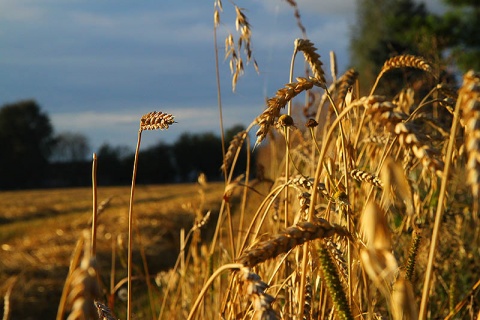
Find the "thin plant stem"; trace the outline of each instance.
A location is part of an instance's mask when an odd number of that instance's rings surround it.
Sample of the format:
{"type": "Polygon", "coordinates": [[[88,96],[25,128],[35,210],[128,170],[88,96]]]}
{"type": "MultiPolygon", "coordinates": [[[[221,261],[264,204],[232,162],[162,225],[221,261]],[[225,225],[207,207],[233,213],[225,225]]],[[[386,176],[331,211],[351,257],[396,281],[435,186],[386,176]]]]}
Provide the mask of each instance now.
{"type": "Polygon", "coordinates": [[[92,167],[92,203],[93,201],[92,210],[92,216],[93,216],[91,229],[92,233],[91,240],[91,252],[92,256],[96,256],[96,244],[97,222],[97,181],[97,156],[94,152],[93,154],[92,167]]]}
{"type": "Polygon", "coordinates": [[[189,313],[187,320],[191,320],[195,314],[195,313],[203,298],[208,288],[213,282],[223,271],[228,270],[237,270],[245,266],[242,265],[244,264],[235,263],[231,263],[233,264],[227,264],[222,266],[215,271],[210,277],[204,285],[189,313]]]}
{"type": "MultiPolygon", "coordinates": [[[[289,162],[290,157],[289,152],[290,138],[290,134],[288,130],[285,130],[285,175],[286,180],[288,180],[290,175],[290,160],[289,162]]],[[[285,228],[289,227],[288,226],[288,212],[289,204],[288,206],[289,192],[289,188],[285,188],[284,193],[284,220],[285,228]]],[[[295,46],[292,56],[291,61],[289,79],[289,83],[293,83],[293,76],[295,59],[297,52],[297,47],[295,46]]],[[[290,99],[287,106],[287,115],[291,116],[292,108],[292,100],[290,99]]]]}
{"type": "MultiPolygon", "coordinates": [[[[213,31],[214,39],[214,43],[215,65],[216,78],[217,94],[217,101],[219,112],[219,121],[221,137],[223,159],[225,159],[226,152],[225,149],[225,139],[223,121],[223,110],[222,106],[221,87],[219,71],[218,45],[217,42],[217,28],[215,24],[213,31]]],[[[225,168],[224,173],[225,181],[227,178],[227,173],[225,168]]]]}
{"type": "Polygon", "coordinates": [[[140,253],[144,269],[145,277],[149,299],[150,308],[152,320],[153,318],[154,320],[156,311],[155,310],[154,298],[153,296],[152,285],[150,281],[150,273],[148,267],[145,249],[142,242],[142,235],[139,229],[138,228],[138,224],[134,224],[135,231],[137,234],[137,241],[140,249],[140,253]]]}
{"type": "Polygon", "coordinates": [[[461,105],[462,102],[460,98],[456,104],[447,150],[445,161],[445,165],[442,177],[437,206],[433,231],[431,241],[425,277],[423,288],[419,314],[419,320],[425,319],[427,311],[428,298],[429,298],[434,259],[437,247],[441,223],[444,210],[444,203],[446,196],[446,190],[449,176],[457,129],[459,120],[461,105]]]}
{"type": "Polygon", "coordinates": [[[141,141],[142,129],[139,129],[138,134],[138,138],[135,153],[131,187],[129,207],[128,230],[128,263],[127,261],[128,266],[127,285],[128,289],[127,296],[127,320],[131,320],[132,310],[131,302],[132,296],[132,288],[131,284],[132,280],[132,271],[133,265],[132,261],[133,249],[132,243],[133,245],[133,205],[135,188],[138,163],[139,152],[141,141]]]}

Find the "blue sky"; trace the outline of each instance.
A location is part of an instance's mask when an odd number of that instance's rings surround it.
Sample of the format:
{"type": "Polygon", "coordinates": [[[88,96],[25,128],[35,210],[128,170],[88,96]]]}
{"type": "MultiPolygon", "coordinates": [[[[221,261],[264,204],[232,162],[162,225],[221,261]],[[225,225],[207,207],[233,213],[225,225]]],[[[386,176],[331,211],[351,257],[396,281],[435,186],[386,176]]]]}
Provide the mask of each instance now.
{"type": "MultiPolygon", "coordinates": [[[[214,1],[186,0],[182,1],[68,0],[0,0],[0,105],[30,98],[35,99],[48,114],[57,134],[64,131],[77,132],[87,135],[94,152],[104,142],[117,145],[135,146],[139,120],[142,115],[151,111],[161,111],[174,114],[178,122],[167,131],[146,133],[142,144],[146,145],[162,140],[170,144],[182,133],[212,131],[219,134],[219,122],[215,73],[213,33],[213,15],[214,1]]],[[[238,83],[236,92],[232,94],[230,69],[223,59],[225,34],[229,31],[236,35],[233,4],[224,0],[218,39],[220,54],[220,68],[224,117],[226,128],[237,123],[248,124],[263,111],[265,98],[270,97],[287,82],[294,39],[301,37],[292,9],[285,1],[277,0],[236,1],[237,6],[244,8],[252,28],[252,44],[253,54],[260,67],[259,76],[249,64],[238,83]]],[[[297,0],[308,38],[317,46],[327,73],[329,69],[329,52],[334,51],[337,56],[340,74],[347,68],[349,32],[354,23],[355,0],[297,0]]],[[[301,77],[303,65],[297,63],[295,75],[301,77]]],[[[437,1],[426,1],[435,8],[437,1]]]]}

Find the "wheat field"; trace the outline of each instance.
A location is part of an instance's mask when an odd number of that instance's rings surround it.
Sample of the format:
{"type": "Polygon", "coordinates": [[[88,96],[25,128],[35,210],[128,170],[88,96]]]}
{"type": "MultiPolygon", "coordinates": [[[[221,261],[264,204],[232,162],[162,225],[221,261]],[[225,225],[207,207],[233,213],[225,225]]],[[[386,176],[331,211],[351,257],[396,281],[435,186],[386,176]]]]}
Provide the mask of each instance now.
{"type": "MultiPolygon", "coordinates": [[[[192,192],[173,204],[191,213],[176,225],[158,227],[162,233],[175,229],[171,243],[177,243],[180,249],[168,268],[160,268],[151,253],[156,252],[158,264],[167,253],[154,250],[164,234],[155,233],[155,226],[146,227],[141,190],[135,183],[142,132],[146,130],[165,130],[176,124],[172,113],[154,112],[139,117],[138,139],[129,198],[124,193],[122,213],[107,224],[101,222],[109,206],[99,204],[95,182],[92,188],[91,216],[77,225],[76,232],[64,230],[62,234],[77,235],[76,244],[69,257],[69,268],[62,279],[63,287],[57,307],[57,319],[442,319],[478,319],[480,315],[480,218],[479,211],[480,169],[480,76],[472,71],[465,73],[458,89],[438,81],[438,68],[422,57],[410,55],[395,56],[385,62],[368,94],[361,94],[357,72],[353,68],[337,76],[335,54],[331,55],[331,75],[326,73],[314,43],[307,39],[296,39],[292,57],[308,63],[310,76],[290,68],[291,80],[268,98],[264,111],[243,131],[238,133],[226,149],[222,169],[226,180],[221,184],[213,184],[201,175],[192,192]],[[391,96],[377,93],[386,74],[397,75],[402,86],[391,96]],[[236,161],[244,145],[249,159],[256,157],[256,167],[240,168],[244,173],[235,177],[236,161]],[[108,243],[98,235],[110,234],[108,243]]],[[[247,60],[253,60],[248,20],[240,8],[236,8],[238,33],[243,42],[247,60]]],[[[16,277],[3,275],[4,313],[7,319],[17,305],[9,300],[20,285],[16,277]]],[[[227,57],[231,57],[233,87],[244,66],[230,34],[227,38],[227,57]]],[[[50,246],[50,250],[61,250],[62,243],[38,243],[50,246]]],[[[181,218],[169,211],[167,221],[181,218]]]]}

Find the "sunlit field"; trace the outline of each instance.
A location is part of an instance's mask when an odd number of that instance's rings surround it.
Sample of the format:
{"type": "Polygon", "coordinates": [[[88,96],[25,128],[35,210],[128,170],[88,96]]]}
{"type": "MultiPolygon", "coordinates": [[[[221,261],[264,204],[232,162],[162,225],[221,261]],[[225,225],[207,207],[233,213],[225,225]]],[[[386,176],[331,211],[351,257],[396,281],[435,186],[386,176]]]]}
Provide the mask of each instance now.
{"type": "MultiPolygon", "coordinates": [[[[0,192],[0,202],[2,206],[0,213],[0,281],[3,295],[9,285],[13,285],[10,299],[11,319],[36,319],[40,318],[51,319],[55,318],[63,287],[78,239],[82,238],[82,230],[89,229],[92,221],[92,190],[88,188],[29,191],[0,192]]],[[[185,184],[158,186],[137,186],[136,195],[136,228],[142,232],[137,237],[138,245],[136,256],[141,243],[153,275],[161,271],[173,267],[179,250],[181,228],[190,228],[195,218],[197,210],[202,207],[217,211],[222,192],[222,184],[216,183],[204,188],[197,184],[185,184]]],[[[112,255],[117,264],[115,284],[119,283],[126,274],[124,269],[125,257],[125,250],[128,216],[129,187],[99,187],[98,192],[97,266],[107,272],[101,276],[106,289],[110,287],[110,273],[112,265],[112,255]]]]}
{"type": "MultiPolygon", "coordinates": [[[[441,81],[441,67],[421,56],[406,54],[396,55],[385,60],[373,83],[361,84],[358,72],[353,68],[339,75],[334,52],[323,62],[312,40],[296,39],[292,45],[292,64],[284,68],[291,73],[284,86],[269,94],[264,110],[230,141],[226,141],[222,167],[224,181],[212,183],[201,173],[193,184],[154,186],[135,185],[143,132],[152,131],[161,139],[162,131],[178,125],[173,114],[160,109],[140,116],[131,187],[73,189],[0,193],[0,279],[5,318],[112,319],[479,319],[480,310],[480,74],[470,71],[462,74],[458,87],[441,81]],[[246,165],[240,166],[238,159],[243,151],[246,155],[246,165]],[[305,63],[307,70],[294,68],[305,63]]],[[[226,58],[230,62],[233,88],[247,61],[255,65],[250,46],[251,29],[243,9],[235,6],[238,43],[230,33],[225,40],[226,58]]],[[[214,30],[219,27],[221,2],[215,1],[214,30]]]]}

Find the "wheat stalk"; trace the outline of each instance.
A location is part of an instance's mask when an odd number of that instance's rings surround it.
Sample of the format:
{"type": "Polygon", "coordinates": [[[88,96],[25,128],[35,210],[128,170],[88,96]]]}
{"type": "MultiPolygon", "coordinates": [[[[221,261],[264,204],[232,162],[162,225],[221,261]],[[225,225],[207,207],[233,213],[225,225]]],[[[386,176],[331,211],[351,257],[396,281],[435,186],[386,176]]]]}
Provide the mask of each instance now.
{"type": "Polygon", "coordinates": [[[128,248],[127,285],[128,289],[127,294],[127,320],[131,320],[132,310],[131,302],[132,296],[132,288],[131,283],[132,281],[133,259],[133,206],[135,189],[139,155],[142,133],[145,130],[165,130],[169,128],[169,126],[175,123],[173,115],[166,113],[154,111],[142,116],[140,120],[140,126],[138,131],[137,142],[134,159],[129,205],[128,222],[128,248]]]}

